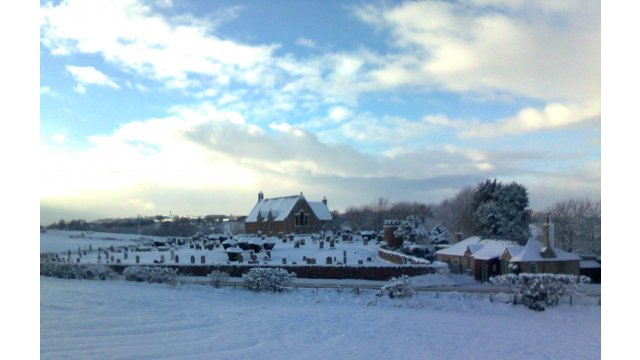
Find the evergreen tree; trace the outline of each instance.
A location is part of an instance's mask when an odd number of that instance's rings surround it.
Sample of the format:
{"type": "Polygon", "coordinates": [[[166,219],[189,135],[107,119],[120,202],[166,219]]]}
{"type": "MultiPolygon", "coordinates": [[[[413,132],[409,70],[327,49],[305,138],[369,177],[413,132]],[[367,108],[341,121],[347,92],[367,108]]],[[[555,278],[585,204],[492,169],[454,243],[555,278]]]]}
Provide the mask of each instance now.
{"type": "Polygon", "coordinates": [[[474,198],[474,219],[477,223],[480,234],[487,237],[512,240],[516,240],[523,244],[529,238],[529,224],[531,220],[531,212],[528,208],[528,195],[525,187],[514,182],[507,185],[501,183],[494,179],[493,181],[488,180],[478,185],[474,198]]]}

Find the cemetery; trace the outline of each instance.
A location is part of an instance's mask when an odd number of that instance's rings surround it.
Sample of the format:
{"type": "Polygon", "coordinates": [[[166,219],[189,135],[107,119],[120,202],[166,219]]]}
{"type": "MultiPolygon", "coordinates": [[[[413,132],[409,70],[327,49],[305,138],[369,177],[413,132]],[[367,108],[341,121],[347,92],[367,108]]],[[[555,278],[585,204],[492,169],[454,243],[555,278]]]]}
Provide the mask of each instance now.
{"type": "Polygon", "coordinates": [[[278,236],[242,235],[233,236],[218,234],[205,235],[200,233],[190,237],[145,238],[124,243],[113,241],[113,245],[105,246],[104,242],[97,247],[79,242],[75,250],[68,249],[64,252],[49,253],[58,261],[81,264],[105,264],[120,274],[127,266],[135,265],[156,266],[177,268],[180,275],[205,276],[213,270],[218,269],[226,272],[233,276],[240,276],[254,267],[280,267],[306,278],[360,279],[383,280],[402,274],[419,275],[433,272],[428,261],[407,256],[400,258],[389,256],[389,251],[380,248],[380,239],[371,239],[367,236],[355,234],[290,234],[278,236]]]}

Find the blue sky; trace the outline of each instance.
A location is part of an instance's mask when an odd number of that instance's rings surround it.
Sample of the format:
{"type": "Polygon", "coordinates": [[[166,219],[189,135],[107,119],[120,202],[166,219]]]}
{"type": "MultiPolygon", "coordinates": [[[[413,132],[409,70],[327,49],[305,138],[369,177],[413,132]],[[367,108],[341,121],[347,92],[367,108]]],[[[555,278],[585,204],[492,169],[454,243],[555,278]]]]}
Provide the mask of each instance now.
{"type": "Polygon", "coordinates": [[[601,180],[600,39],[600,3],[596,1],[561,1],[547,2],[480,0],[464,2],[424,1],[405,2],[271,1],[144,2],[131,0],[40,2],[40,135],[41,179],[40,212],[42,225],[61,219],[167,214],[249,213],[261,189],[267,197],[303,193],[310,199],[328,198],[330,208],[340,210],[384,196],[394,201],[438,202],[486,178],[520,182],[529,189],[531,207],[541,210],[558,200],[576,196],[600,197],[601,180]]]}

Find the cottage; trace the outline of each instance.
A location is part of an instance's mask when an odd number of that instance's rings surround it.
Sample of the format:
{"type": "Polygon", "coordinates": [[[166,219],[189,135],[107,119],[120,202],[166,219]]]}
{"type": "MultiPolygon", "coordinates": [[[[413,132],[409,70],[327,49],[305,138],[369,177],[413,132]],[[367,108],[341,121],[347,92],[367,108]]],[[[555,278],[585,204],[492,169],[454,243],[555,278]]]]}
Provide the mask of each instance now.
{"type": "Polygon", "coordinates": [[[245,233],[261,233],[267,235],[275,235],[279,233],[287,234],[290,233],[309,233],[322,231],[333,218],[327,206],[327,200],[325,196],[322,201],[318,202],[307,201],[303,194],[298,195],[265,199],[261,191],[258,195],[258,201],[245,220],[245,233]]]}
{"type": "Polygon", "coordinates": [[[470,237],[444,249],[439,250],[435,253],[437,260],[447,263],[452,272],[473,274],[477,281],[488,281],[490,277],[515,271],[533,273],[553,273],[578,275],[580,271],[579,256],[559,250],[553,246],[553,225],[548,221],[540,228],[532,226],[531,231],[532,235],[525,246],[521,246],[512,241],[491,239],[484,239],[477,236],[470,237]]]}

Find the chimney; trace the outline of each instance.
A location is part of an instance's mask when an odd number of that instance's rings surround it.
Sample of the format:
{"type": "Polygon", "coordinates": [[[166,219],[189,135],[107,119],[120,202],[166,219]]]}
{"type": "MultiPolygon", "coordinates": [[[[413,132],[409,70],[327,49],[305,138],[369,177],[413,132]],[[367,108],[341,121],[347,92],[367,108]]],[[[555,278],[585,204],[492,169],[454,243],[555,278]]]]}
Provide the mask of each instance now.
{"type": "Polygon", "coordinates": [[[543,248],[549,248],[549,218],[547,218],[547,220],[542,224],[541,239],[543,248]]]}
{"type": "Polygon", "coordinates": [[[264,198],[263,192],[261,190],[258,195],[258,200],[259,202],[263,200],[264,198]]]}
{"type": "Polygon", "coordinates": [[[326,196],[323,196],[322,202],[325,206],[327,205],[327,201],[326,196]]]}

